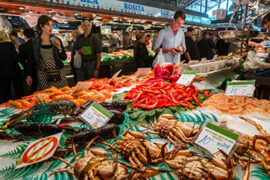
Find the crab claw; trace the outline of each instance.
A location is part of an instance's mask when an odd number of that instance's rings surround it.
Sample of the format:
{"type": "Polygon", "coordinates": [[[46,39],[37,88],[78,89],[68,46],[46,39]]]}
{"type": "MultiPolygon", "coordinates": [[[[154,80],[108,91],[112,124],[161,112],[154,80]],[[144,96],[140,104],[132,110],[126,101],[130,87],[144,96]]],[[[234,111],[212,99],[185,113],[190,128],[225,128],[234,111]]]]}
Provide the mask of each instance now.
{"type": "Polygon", "coordinates": [[[111,157],[111,155],[103,149],[99,148],[91,148],[90,151],[92,153],[95,155],[102,156],[111,157]]]}
{"type": "Polygon", "coordinates": [[[141,177],[146,178],[155,176],[161,173],[164,173],[171,172],[171,170],[159,168],[157,167],[142,167],[144,168],[136,169],[135,170],[136,172],[141,173],[140,176],[141,177]]]}

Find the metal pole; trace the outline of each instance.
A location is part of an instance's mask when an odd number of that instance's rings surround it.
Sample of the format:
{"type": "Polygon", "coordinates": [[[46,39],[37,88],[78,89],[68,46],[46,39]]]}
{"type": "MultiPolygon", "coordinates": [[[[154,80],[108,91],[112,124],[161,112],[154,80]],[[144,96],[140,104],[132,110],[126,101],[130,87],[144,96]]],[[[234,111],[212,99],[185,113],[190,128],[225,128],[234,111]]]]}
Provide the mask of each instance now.
{"type": "Polygon", "coordinates": [[[208,0],[205,0],[205,15],[207,12],[208,0]]]}
{"type": "Polygon", "coordinates": [[[233,13],[232,16],[231,16],[229,21],[227,25],[225,30],[228,30],[228,28],[232,21],[235,15],[241,4],[242,0],[239,0],[239,3],[236,8],[235,8],[233,13]]]}
{"type": "Polygon", "coordinates": [[[228,12],[229,0],[227,0],[226,7],[226,20],[228,17],[228,12]]]}
{"type": "Polygon", "coordinates": [[[243,31],[245,29],[246,23],[247,13],[248,5],[248,1],[246,5],[245,3],[244,12],[244,17],[243,22],[244,20],[243,25],[243,31]]]}
{"type": "Polygon", "coordinates": [[[200,0],[200,12],[202,12],[202,0],[200,0]]]}
{"type": "Polygon", "coordinates": [[[218,5],[218,9],[220,9],[221,0],[219,0],[218,5]]]}

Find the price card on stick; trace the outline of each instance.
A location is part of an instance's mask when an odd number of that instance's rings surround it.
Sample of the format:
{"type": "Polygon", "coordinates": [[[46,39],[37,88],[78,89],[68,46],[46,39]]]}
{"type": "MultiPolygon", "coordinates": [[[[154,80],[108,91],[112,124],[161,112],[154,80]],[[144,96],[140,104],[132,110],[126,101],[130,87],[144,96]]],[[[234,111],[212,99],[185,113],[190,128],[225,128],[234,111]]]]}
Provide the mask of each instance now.
{"type": "Polygon", "coordinates": [[[51,136],[50,136],[31,142],[28,146],[19,160],[15,168],[16,169],[20,168],[46,160],[52,157],[54,154],[59,143],[60,139],[62,135],[62,132],[51,136]]]}
{"type": "Polygon", "coordinates": [[[235,95],[239,95],[243,96],[252,97],[256,88],[255,87],[255,82],[254,80],[252,81],[237,81],[227,82],[227,85],[225,93],[228,96],[235,95]]]}
{"type": "Polygon", "coordinates": [[[191,84],[196,75],[196,72],[183,72],[179,79],[178,79],[177,83],[181,85],[188,86],[191,84]]]}
{"type": "Polygon", "coordinates": [[[106,124],[110,119],[113,115],[112,113],[100,105],[101,104],[96,103],[92,103],[85,111],[81,113],[79,117],[87,124],[91,127],[94,128],[98,128],[106,124]]]}
{"type": "Polygon", "coordinates": [[[136,78],[144,77],[148,75],[151,70],[151,68],[138,68],[138,71],[136,76],[138,77],[136,78]]]}
{"type": "Polygon", "coordinates": [[[212,154],[215,154],[219,152],[219,148],[228,154],[230,154],[231,151],[236,143],[237,140],[239,135],[232,132],[227,129],[221,127],[209,122],[206,122],[206,123],[202,130],[195,141],[195,144],[207,150],[212,154]]]}
{"type": "Polygon", "coordinates": [[[89,88],[93,83],[94,82],[85,82],[82,81],[78,82],[72,92],[73,93],[84,91],[88,90],[89,88]]]}
{"type": "Polygon", "coordinates": [[[114,74],[112,78],[109,80],[109,83],[115,80],[120,73],[121,73],[122,69],[120,70],[114,74]]]}

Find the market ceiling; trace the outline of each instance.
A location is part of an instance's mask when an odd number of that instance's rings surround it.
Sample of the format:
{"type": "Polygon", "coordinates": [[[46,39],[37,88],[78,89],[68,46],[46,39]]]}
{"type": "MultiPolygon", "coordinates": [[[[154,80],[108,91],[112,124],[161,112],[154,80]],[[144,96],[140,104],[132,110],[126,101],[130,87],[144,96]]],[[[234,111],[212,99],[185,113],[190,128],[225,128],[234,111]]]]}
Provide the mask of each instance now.
{"type": "MultiPolygon", "coordinates": [[[[38,1],[26,0],[0,0],[0,7],[2,8],[2,12],[7,13],[16,14],[20,14],[33,11],[41,14],[62,15],[69,17],[77,18],[80,17],[84,17],[88,18],[95,19],[102,22],[126,22],[131,24],[136,23],[144,25],[148,25],[152,24],[154,26],[163,25],[161,26],[168,25],[171,21],[171,19],[160,17],[152,17],[144,15],[123,13],[105,10],[88,7],[80,7],[53,3],[52,7],[52,3],[44,1],[38,1]],[[19,9],[20,6],[24,7],[24,9],[19,9]]],[[[200,26],[210,27],[206,25],[202,25],[200,26]]],[[[199,25],[195,24],[189,23],[192,25],[199,25]]]]}

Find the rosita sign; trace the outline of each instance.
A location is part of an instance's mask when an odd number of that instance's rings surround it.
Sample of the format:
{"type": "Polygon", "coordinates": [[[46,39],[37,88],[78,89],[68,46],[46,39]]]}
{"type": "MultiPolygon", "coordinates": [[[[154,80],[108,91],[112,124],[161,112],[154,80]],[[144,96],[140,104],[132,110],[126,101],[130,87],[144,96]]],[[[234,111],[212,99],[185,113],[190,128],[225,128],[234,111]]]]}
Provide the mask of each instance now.
{"type": "Polygon", "coordinates": [[[139,11],[144,12],[144,7],[140,5],[133,4],[129,3],[124,3],[124,9],[129,10],[135,11],[139,11]]]}
{"type": "Polygon", "coordinates": [[[99,5],[98,0],[80,0],[80,2],[84,3],[97,4],[98,6],[98,3],[99,5]]]}

